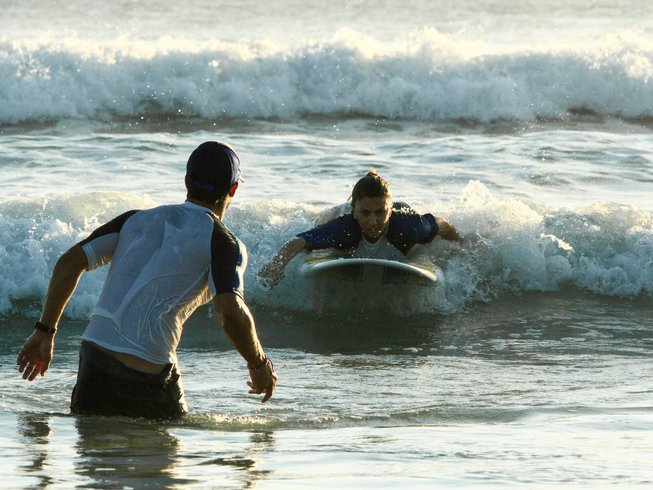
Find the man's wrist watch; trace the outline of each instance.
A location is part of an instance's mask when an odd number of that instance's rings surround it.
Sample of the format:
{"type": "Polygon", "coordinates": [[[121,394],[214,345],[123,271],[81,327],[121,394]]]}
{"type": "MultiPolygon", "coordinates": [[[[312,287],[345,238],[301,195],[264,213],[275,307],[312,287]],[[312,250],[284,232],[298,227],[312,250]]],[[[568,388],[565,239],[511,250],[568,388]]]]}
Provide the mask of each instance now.
{"type": "Polygon", "coordinates": [[[42,332],[50,334],[54,334],[57,332],[57,328],[48,326],[39,321],[38,320],[35,324],[35,330],[38,330],[42,332]]]}

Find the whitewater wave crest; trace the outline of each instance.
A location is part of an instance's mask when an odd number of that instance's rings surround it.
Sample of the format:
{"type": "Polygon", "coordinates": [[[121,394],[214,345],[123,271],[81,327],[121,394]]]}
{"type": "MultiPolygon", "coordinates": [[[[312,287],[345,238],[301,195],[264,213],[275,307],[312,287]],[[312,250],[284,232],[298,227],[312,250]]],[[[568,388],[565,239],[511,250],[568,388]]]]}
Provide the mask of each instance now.
{"type": "MultiPolygon", "coordinates": [[[[481,182],[471,181],[447,216],[465,236],[461,244],[438,240],[416,251],[417,257],[435,262],[443,271],[444,290],[437,298],[438,304],[423,303],[420,307],[455,313],[472,302],[488,302],[509,294],[524,292],[556,292],[568,287],[614,297],[653,296],[653,214],[629,206],[603,202],[572,209],[555,209],[536,202],[496,198],[481,182]]],[[[81,195],[7,201],[0,204],[0,314],[36,315],[46,291],[51,270],[58,256],[74,243],[86,237],[95,227],[128,209],[148,208],[156,204],[148,197],[122,193],[96,193],[81,195]]],[[[233,205],[224,223],[247,245],[250,258],[245,280],[248,301],[263,308],[301,310],[312,308],[306,297],[313,285],[298,273],[301,258],[292,261],[281,284],[272,290],[266,289],[255,275],[285,240],[310,226],[321,209],[311,205],[270,200],[233,205]]],[[[89,317],[106,275],[106,269],[98,269],[85,274],[66,312],[70,317],[78,319],[89,317]]]]}
{"type": "Polygon", "coordinates": [[[653,118],[653,43],[633,34],[610,35],[589,45],[493,52],[481,43],[461,43],[430,28],[392,43],[378,41],[363,34],[344,30],[328,41],[307,41],[281,46],[268,41],[182,41],[167,36],[156,41],[135,41],[123,37],[107,43],[74,38],[0,41],[0,125],[77,118],[103,121],[118,118],[194,117],[212,120],[291,119],[306,117],[362,117],[442,122],[463,120],[471,122],[557,120],[585,113],[647,120],[653,118]]]}

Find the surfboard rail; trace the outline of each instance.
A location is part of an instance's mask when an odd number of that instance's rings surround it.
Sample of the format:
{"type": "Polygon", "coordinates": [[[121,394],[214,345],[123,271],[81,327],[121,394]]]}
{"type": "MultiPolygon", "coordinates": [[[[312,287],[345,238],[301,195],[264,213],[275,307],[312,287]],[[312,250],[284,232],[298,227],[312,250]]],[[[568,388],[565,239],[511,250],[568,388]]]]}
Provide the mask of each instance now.
{"type": "Polygon", "coordinates": [[[374,268],[380,268],[383,272],[383,277],[388,276],[388,271],[393,272],[402,272],[406,274],[416,276],[433,283],[437,282],[438,278],[437,269],[434,265],[432,269],[420,264],[386,259],[370,258],[340,257],[325,257],[308,257],[305,262],[300,268],[300,274],[307,276],[314,276],[327,271],[348,268],[360,268],[362,278],[363,269],[370,266],[374,268]]]}

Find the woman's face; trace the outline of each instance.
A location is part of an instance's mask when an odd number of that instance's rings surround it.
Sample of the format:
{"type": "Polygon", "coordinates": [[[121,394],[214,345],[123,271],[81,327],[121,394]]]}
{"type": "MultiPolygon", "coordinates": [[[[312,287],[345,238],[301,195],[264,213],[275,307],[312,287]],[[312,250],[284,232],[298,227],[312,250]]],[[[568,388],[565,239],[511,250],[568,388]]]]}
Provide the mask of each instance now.
{"type": "Polygon", "coordinates": [[[353,210],[353,217],[357,220],[365,238],[368,242],[375,243],[384,233],[388,225],[392,210],[392,204],[390,199],[386,196],[381,196],[377,197],[365,197],[358,200],[355,204],[353,210]]]}

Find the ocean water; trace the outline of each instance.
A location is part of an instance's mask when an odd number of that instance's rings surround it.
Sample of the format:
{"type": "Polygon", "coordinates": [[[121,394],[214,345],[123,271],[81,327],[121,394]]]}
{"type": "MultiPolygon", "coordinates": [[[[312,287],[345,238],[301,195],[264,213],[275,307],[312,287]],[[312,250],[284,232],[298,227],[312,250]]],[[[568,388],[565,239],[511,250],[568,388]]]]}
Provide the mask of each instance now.
{"type": "Polygon", "coordinates": [[[653,481],[653,200],[653,3],[642,1],[334,1],[223,2],[219,1],[0,1],[0,368],[0,486],[4,488],[469,488],[648,487],[653,481]],[[86,273],[66,311],[48,375],[29,384],[19,378],[14,359],[38,316],[53,265],[60,254],[99,225],[126,210],[184,201],[183,177],[188,153],[208,138],[231,142],[241,157],[245,179],[224,221],[250,251],[245,290],[262,340],[281,376],[276,394],[265,406],[247,393],[245,365],[224,337],[209,307],[202,308],[189,320],[178,352],[192,415],[177,423],[68,415],[68,399],[75,380],[80,337],[107,271],[86,273]],[[465,237],[461,243],[435,242],[415,250],[416,258],[435,262],[444,272],[439,287],[324,290],[297,272],[302,259],[293,260],[281,285],[267,290],[255,274],[288,237],[309,227],[320,212],[347,199],[354,182],[374,167],[391,182],[395,198],[452,221],[465,237]]]}

